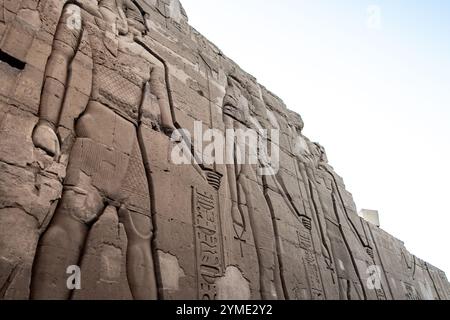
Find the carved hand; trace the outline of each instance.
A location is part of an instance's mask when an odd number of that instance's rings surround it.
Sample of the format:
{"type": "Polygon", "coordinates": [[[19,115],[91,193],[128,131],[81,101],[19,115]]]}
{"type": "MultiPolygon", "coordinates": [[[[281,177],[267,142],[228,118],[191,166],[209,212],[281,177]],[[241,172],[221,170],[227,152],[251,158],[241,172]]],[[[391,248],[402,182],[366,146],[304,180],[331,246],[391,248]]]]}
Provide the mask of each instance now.
{"type": "Polygon", "coordinates": [[[34,145],[38,148],[42,149],[48,154],[57,158],[60,153],[60,144],[54,128],[50,123],[43,121],[39,121],[34,129],[33,133],[33,137],[32,137],[34,145]]]}

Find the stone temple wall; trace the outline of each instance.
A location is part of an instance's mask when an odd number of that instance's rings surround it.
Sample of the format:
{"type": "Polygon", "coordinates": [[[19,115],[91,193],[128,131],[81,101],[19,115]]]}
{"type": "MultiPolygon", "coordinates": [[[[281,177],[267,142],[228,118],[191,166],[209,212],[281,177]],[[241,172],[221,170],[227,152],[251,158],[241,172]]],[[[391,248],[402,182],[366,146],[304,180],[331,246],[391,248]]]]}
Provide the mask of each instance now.
{"type": "Polygon", "coordinates": [[[0,299],[450,299],[450,286],[443,272],[410,254],[400,241],[359,217],[351,195],[328,162],[324,148],[302,135],[303,123],[300,116],[288,110],[281,100],[261,85],[188,24],[187,16],[178,0],[0,0],[0,299]],[[256,134],[258,143],[228,138],[223,146],[211,143],[213,136],[246,129],[256,134]],[[257,162],[242,161],[240,156],[258,154],[257,162]],[[195,160],[180,165],[180,154],[195,160]]]}

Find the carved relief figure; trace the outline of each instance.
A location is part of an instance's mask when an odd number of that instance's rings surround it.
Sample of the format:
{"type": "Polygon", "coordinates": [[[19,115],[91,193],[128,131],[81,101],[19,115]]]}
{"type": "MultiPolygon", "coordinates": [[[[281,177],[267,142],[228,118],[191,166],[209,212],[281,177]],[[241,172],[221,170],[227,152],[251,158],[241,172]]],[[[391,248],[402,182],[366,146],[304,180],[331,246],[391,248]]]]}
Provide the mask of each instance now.
{"type": "MultiPolygon", "coordinates": [[[[227,173],[230,196],[232,201],[231,214],[236,239],[244,243],[244,235],[248,230],[248,223],[246,220],[242,205],[244,204],[240,199],[241,195],[239,189],[242,182],[241,178],[244,177],[241,175],[243,165],[238,163],[235,158],[238,151],[237,150],[238,147],[235,140],[231,141],[231,138],[226,147],[226,155],[232,157],[234,162],[228,161],[227,162],[235,164],[227,164],[227,173]]],[[[224,101],[223,118],[226,130],[232,130],[245,128],[246,121],[245,116],[245,112],[248,112],[248,101],[242,94],[242,90],[241,86],[237,80],[229,76],[227,91],[224,101]]],[[[241,254],[242,252],[242,244],[241,246],[241,254]]]]}
{"type": "Polygon", "coordinates": [[[304,136],[302,118],[233,62],[217,47],[189,25],[187,16],[179,0],[0,0],[0,299],[117,300],[142,299],[332,299],[450,299],[450,286],[444,273],[409,253],[403,242],[358,216],[355,204],[342,179],[328,162],[325,148],[304,136]]]}
{"type": "MultiPolygon", "coordinates": [[[[263,299],[271,299],[282,298],[282,291],[277,269],[277,258],[275,244],[275,237],[269,210],[264,200],[264,194],[262,189],[257,183],[257,164],[250,161],[250,153],[257,153],[255,146],[250,146],[241,138],[237,137],[226,142],[226,163],[228,182],[231,200],[231,215],[235,239],[240,242],[241,248],[241,254],[245,257],[242,247],[242,243],[246,241],[246,233],[252,232],[255,244],[260,276],[260,291],[263,299]]],[[[226,130],[231,130],[235,132],[239,130],[254,129],[252,132],[257,133],[251,120],[256,121],[251,114],[250,96],[245,81],[236,76],[228,76],[228,84],[224,100],[223,117],[226,130]]]]}
{"type": "MultiPolygon", "coordinates": [[[[318,192],[317,177],[316,173],[318,160],[313,151],[312,144],[302,133],[304,126],[303,118],[295,112],[288,112],[288,118],[290,123],[291,141],[291,150],[294,156],[295,167],[299,185],[299,190],[302,197],[302,201],[303,206],[299,208],[300,203],[296,203],[291,199],[295,198],[290,194],[288,198],[292,201],[292,205],[301,219],[304,226],[311,231],[311,238],[317,237],[320,242],[316,245],[320,247],[320,251],[325,263],[325,268],[322,275],[323,278],[328,277],[330,281],[323,285],[330,298],[334,298],[333,285],[335,282],[335,264],[331,252],[331,247],[330,240],[328,236],[324,213],[323,204],[318,192]]],[[[289,194],[282,175],[276,175],[280,185],[287,190],[285,191],[289,194]]]]}
{"type": "Polygon", "coordinates": [[[356,220],[351,219],[352,214],[346,206],[337,176],[329,165],[325,150],[321,145],[315,143],[310,145],[317,160],[316,165],[324,182],[328,186],[328,190],[321,193],[322,202],[326,210],[324,211],[327,215],[327,221],[335,232],[330,232],[330,238],[334,239],[333,245],[334,249],[335,260],[340,262],[337,268],[339,280],[339,285],[342,299],[386,299],[383,288],[375,290],[366,290],[364,275],[365,270],[358,265],[357,259],[363,259],[367,262],[367,267],[377,265],[372,248],[370,246],[363,229],[358,229],[359,218],[356,214],[356,220]],[[340,227],[337,229],[333,226],[336,224],[340,227]]]}
{"type": "MultiPolygon", "coordinates": [[[[330,248],[330,243],[326,231],[326,226],[323,213],[322,204],[317,192],[317,180],[315,171],[316,171],[318,159],[313,153],[314,149],[311,151],[311,143],[307,138],[303,136],[302,132],[304,125],[302,118],[297,114],[291,113],[292,126],[294,127],[293,134],[293,143],[292,150],[295,156],[298,170],[305,187],[307,200],[309,203],[311,212],[309,218],[313,220],[318,229],[318,234],[321,241],[321,250],[328,267],[331,268],[333,263],[330,248]]],[[[304,211],[308,214],[308,210],[304,211]]]]}
{"type": "Polygon", "coordinates": [[[317,181],[321,182],[317,184],[318,193],[323,212],[325,225],[326,229],[324,230],[326,236],[330,241],[330,252],[335,264],[335,269],[337,276],[337,283],[339,290],[339,298],[345,300],[355,300],[364,299],[364,291],[362,282],[359,276],[357,267],[354,262],[354,258],[342,230],[343,225],[341,207],[335,195],[335,187],[329,176],[323,177],[323,167],[327,162],[326,154],[322,148],[315,144],[309,143],[310,149],[315,158],[314,164],[318,174],[317,181]]]}
{"type": "MultiPolygon", "coordinates": [[[[296,251],[296,259],[300,259],[301,267],[289,270],[284,267],[280,276],[283,283],[284,295],[286,299],[324,299],[325,295],[322,276],[320,270],[320,265],[315,252],[316,243],[314,237],[319,231],[321,227],[317,221],[317,215],[308,211],[309,205],[305,208],[304,202],[309,204],[311,200],[302,190],[306,190],[307,186],[301,186],[304,180],[308,183],[308,179],[300,178],[293,184],[288,184],[285,180],[286,174],[283,169],[270,175],[263,177],[265,189],[266,200],[271,208],[277,207],[277,203],[282,200],[285,209],[290,213],[297,225],[296,234],[298,245],[297,249],[291,249],[296,251]],[[287,279],[295,277],[298,284],[290,283],[287,279]],[[308,286],[309,292],[305,295],[303,286],[308,286]],[[296,200],[304,196],[302,205],[296,200]],[[300,279],[303,275],[307,279],[300,279]],[[294,189],[291,188],[298,184],[294,189]]],[[[283,242],[282,237],[286,237],[286,235],[280,235],[278,231],[278,221],[282,215],[272,211],[275,231],[277,235],[277,242],[283,242]]],[[[289,123],[294,126],[299,125],[303,129],[303,122],[296,122],[297,118],[289,119],[289,123]]],[[[273,126],[274,113],[269,118],[267,122],[273,126]]],[[[287,259],[280,256],[279,261],[280,265],[285,264],[284,260],[287,259]]],[[[278,252],[282,251],[283,244],[278,244],[278,252]]],[[[324,257],[328,257],[325,251],[324,257]]],[[[289,138],[296,140],[292,136],[289,138]]]]}
{"type": "Polygon", "coordinates": [[[36,146],[57,157],[60,143],[56,132],[67,85],[67,80],[71,61],[79,49],[82,39],[86,39],[92,53],[93,68],[92,73],[92,90],[88,105],[75,124],[76,139],[70,154],[63,194],[50,226],[41,239],[36,257],[32,282],[32,298],[47,298],[66,299],[71,296],[66,286],[66,267],[79,264],[83,251],[83,245],[91,227],[106,209],[113,210],[124,224],[128,240],[127,257],[127,277],[134,299],[157,299],[157,290],[151,244],[153,229],[151,215],[150,191],[137,133],[141,104],[147,89],[156,97],[160,107],[161,127],[167,132],[171,132],[173,128],[163,64],[138,43],[146,31],[145,19],[138,6],[132,0],[99,0],[97,10],[89,13],[73,3],[65,6],[54,40],[53,49],[46,68],[40,111],[40,120],[34,131],[33,140],[36,146]],[[75,16],[82,24],[73,26],[67,23],[75,16]]]}

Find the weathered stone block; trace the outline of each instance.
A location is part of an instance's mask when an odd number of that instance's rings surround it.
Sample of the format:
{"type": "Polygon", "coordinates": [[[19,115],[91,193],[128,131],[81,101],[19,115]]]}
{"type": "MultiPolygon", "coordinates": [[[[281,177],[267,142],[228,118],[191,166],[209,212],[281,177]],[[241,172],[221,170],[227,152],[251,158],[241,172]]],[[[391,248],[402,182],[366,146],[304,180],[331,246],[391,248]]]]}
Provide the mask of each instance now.
{"type": "Polygon", "coordinates": [[[5,0],[0,3],[0,299],[277,299],[450,299],[450,285],[443,272],[410,254],[401,241],[357,216],[356,206],[342,179],[328,163],[325,148],[303,136],[304,123],[299,115],[288,110],[282,100],[261,85],[190,25],[179,0],[94,1],[26,0],[5,0]],[[276,130],[279,136],[269,134],[263,142],[234,139],[214,149],[204,135],[211,128],[224,137],[226,132],[240,129],[261,138],[264,130],[276,130]],[[74,290],[66,285],[72,269],[81,271],[81,288],[74,290]],[[245,152],[257,157],[258,163],[249,163],[249,158],[225,157],[246,146],[245,152]],[[271,165],[276,172],[258,170],[271,165]],[[181,149],[188,157],[179,162],[181,149]],[[272,142],[267,151],[262,145],[272,142]]]}

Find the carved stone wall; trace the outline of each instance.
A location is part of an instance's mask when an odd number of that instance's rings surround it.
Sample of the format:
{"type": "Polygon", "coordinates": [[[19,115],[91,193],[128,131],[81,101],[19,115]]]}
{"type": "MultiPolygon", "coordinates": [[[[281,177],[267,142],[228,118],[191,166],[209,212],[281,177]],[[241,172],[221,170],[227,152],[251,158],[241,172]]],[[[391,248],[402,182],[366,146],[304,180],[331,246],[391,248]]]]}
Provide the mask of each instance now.
{"type": "Polygon", "coordinates": [[[354,203],[342,180],[328,163],[324,148],[302,135],[303,122],[300,116],[288,110],[281,100],[261,85],[188,24],[187,16],[179,0],[0,0],[0,299],[450,299],[450,286],[443,272],[410,254],[400,241],[359,217],[354,203]],[[235,139],[211,150],[209,132],[220,134],[246,129],[253,132],[273,151],[235,139]],[[188,164],[174,162],[174,150],[183,151],[196,160],[188,164]],[[239,161],[235,151],[243,146],[240,155],[266,154],[253,163],[239,161]]]}

